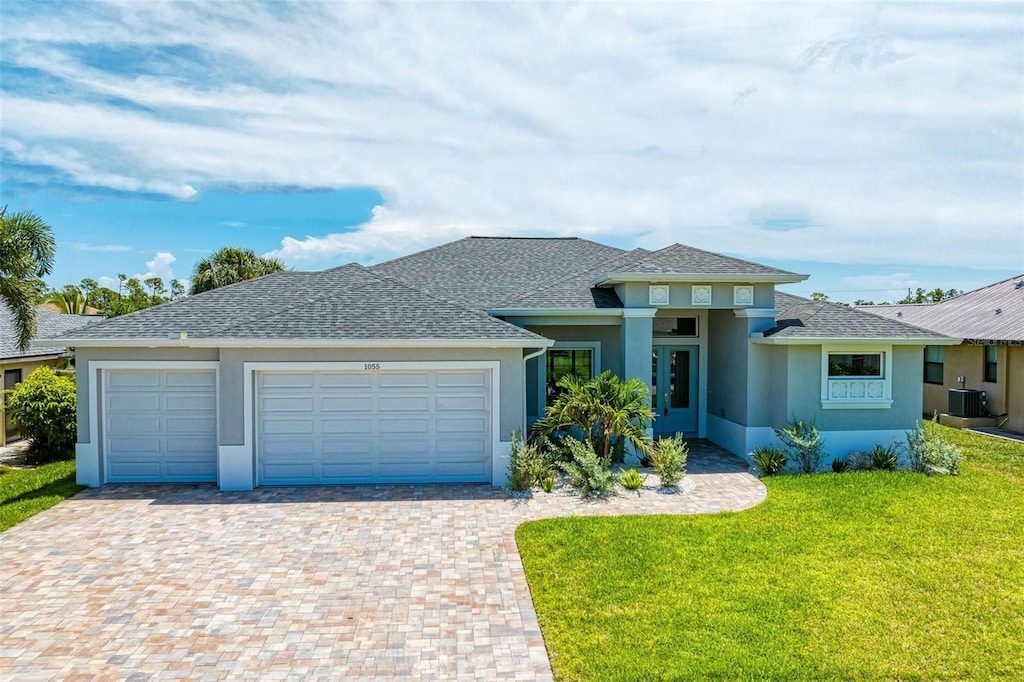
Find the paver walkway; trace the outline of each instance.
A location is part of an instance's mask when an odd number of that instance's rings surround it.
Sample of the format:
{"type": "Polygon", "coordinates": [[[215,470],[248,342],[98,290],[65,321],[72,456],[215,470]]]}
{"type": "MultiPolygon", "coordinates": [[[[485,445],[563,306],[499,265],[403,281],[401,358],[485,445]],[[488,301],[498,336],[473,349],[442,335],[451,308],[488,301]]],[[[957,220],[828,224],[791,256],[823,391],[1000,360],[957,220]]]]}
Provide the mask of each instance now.
{"type": "Polygon", "coordinates": [[[649,494],[588,503],[551,494],[513,501],[489,486],[368,486],[259,489],[243,493],[223,493],[210,486],[112,486],[86,491],[0,535],[0,678],[21,680],[130,679],[352,679],[382,677],[417,679],[551,679],[550,667],[514,539],[515,526],[526,520],[574,514],[695,513],[745,509],[764,500],[765,488],[739,460],[709,445],[691,445],[690,491],[676,495],[649,494]]]}

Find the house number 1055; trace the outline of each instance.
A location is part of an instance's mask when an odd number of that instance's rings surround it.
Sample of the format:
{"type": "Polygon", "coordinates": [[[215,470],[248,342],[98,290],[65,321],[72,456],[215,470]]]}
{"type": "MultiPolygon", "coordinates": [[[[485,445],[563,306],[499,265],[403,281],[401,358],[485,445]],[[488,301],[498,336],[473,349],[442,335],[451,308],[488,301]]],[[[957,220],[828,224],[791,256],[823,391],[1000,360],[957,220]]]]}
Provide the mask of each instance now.
{"type": "Polygon", "coordinates": [[[381,367],[381,363],[364,363],[364,370],[379,370],[381,367]]]}

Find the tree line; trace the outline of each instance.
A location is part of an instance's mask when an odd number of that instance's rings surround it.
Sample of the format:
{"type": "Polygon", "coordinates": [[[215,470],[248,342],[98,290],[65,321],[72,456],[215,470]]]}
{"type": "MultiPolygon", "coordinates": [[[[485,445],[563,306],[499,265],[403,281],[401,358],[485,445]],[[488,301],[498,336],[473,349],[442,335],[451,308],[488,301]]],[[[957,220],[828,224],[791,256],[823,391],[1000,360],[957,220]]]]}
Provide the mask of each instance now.
{"type": "Polygon", "coordinates": [[[24,351],[37,332],[36,307],[43,302],[53,304],[60,312],[68,314],[100,314],[112,317],[134,312],[220,287],[284,270],[285,266],[280,260],[260,256],[250,249],[229,246],[221,248],[196,263],[188,287],[177,279],[167,282],[156,276],[140,279],[118,273],[116,290],[101,285],[94,278],[84,278],[77,284],[67,284],[57,289],[50,288],[43,279],[52,272],[57,245],[50,226],[39,216],[27,211],[9,213],[5,205],[0,211],[0,299],[11,312],[19,347],[24,351]]]}

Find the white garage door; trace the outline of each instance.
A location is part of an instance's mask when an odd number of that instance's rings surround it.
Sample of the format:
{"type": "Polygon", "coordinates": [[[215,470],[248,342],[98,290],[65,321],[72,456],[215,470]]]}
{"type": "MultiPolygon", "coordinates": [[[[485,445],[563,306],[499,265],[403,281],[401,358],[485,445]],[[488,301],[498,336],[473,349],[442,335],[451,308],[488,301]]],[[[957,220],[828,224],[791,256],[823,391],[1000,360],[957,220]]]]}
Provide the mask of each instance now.
{"type": "Polygon", "coordinates": [[[361,372],[261,372],[257,379],[257,432],[260,484],[370,483],[375,482],[489,482],[491,461],[491,380],[489,370],[365,371],[361,372]]]}
{"type": "Polygon", "coordinates": [[[103,375],[103,423],[107,482],[213,482],[217,480],[216,379],[214,370],[104,370],[103,375]]]}

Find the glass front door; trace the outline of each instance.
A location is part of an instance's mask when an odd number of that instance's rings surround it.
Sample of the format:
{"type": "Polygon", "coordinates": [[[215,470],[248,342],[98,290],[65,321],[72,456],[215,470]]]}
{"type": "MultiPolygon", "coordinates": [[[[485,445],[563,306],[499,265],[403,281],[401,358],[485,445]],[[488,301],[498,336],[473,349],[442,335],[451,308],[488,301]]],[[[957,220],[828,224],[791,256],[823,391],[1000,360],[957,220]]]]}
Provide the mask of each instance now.
{"type": "Polygon", "coordinates": [[[697,387],[698,371],[697,358],[698,350],[697,346],[654,346],[652,356],[652,408],[656,415],[653,425],[655,436],[672,435],[679,433],[694,435],[697,430],[697,387]]]}

